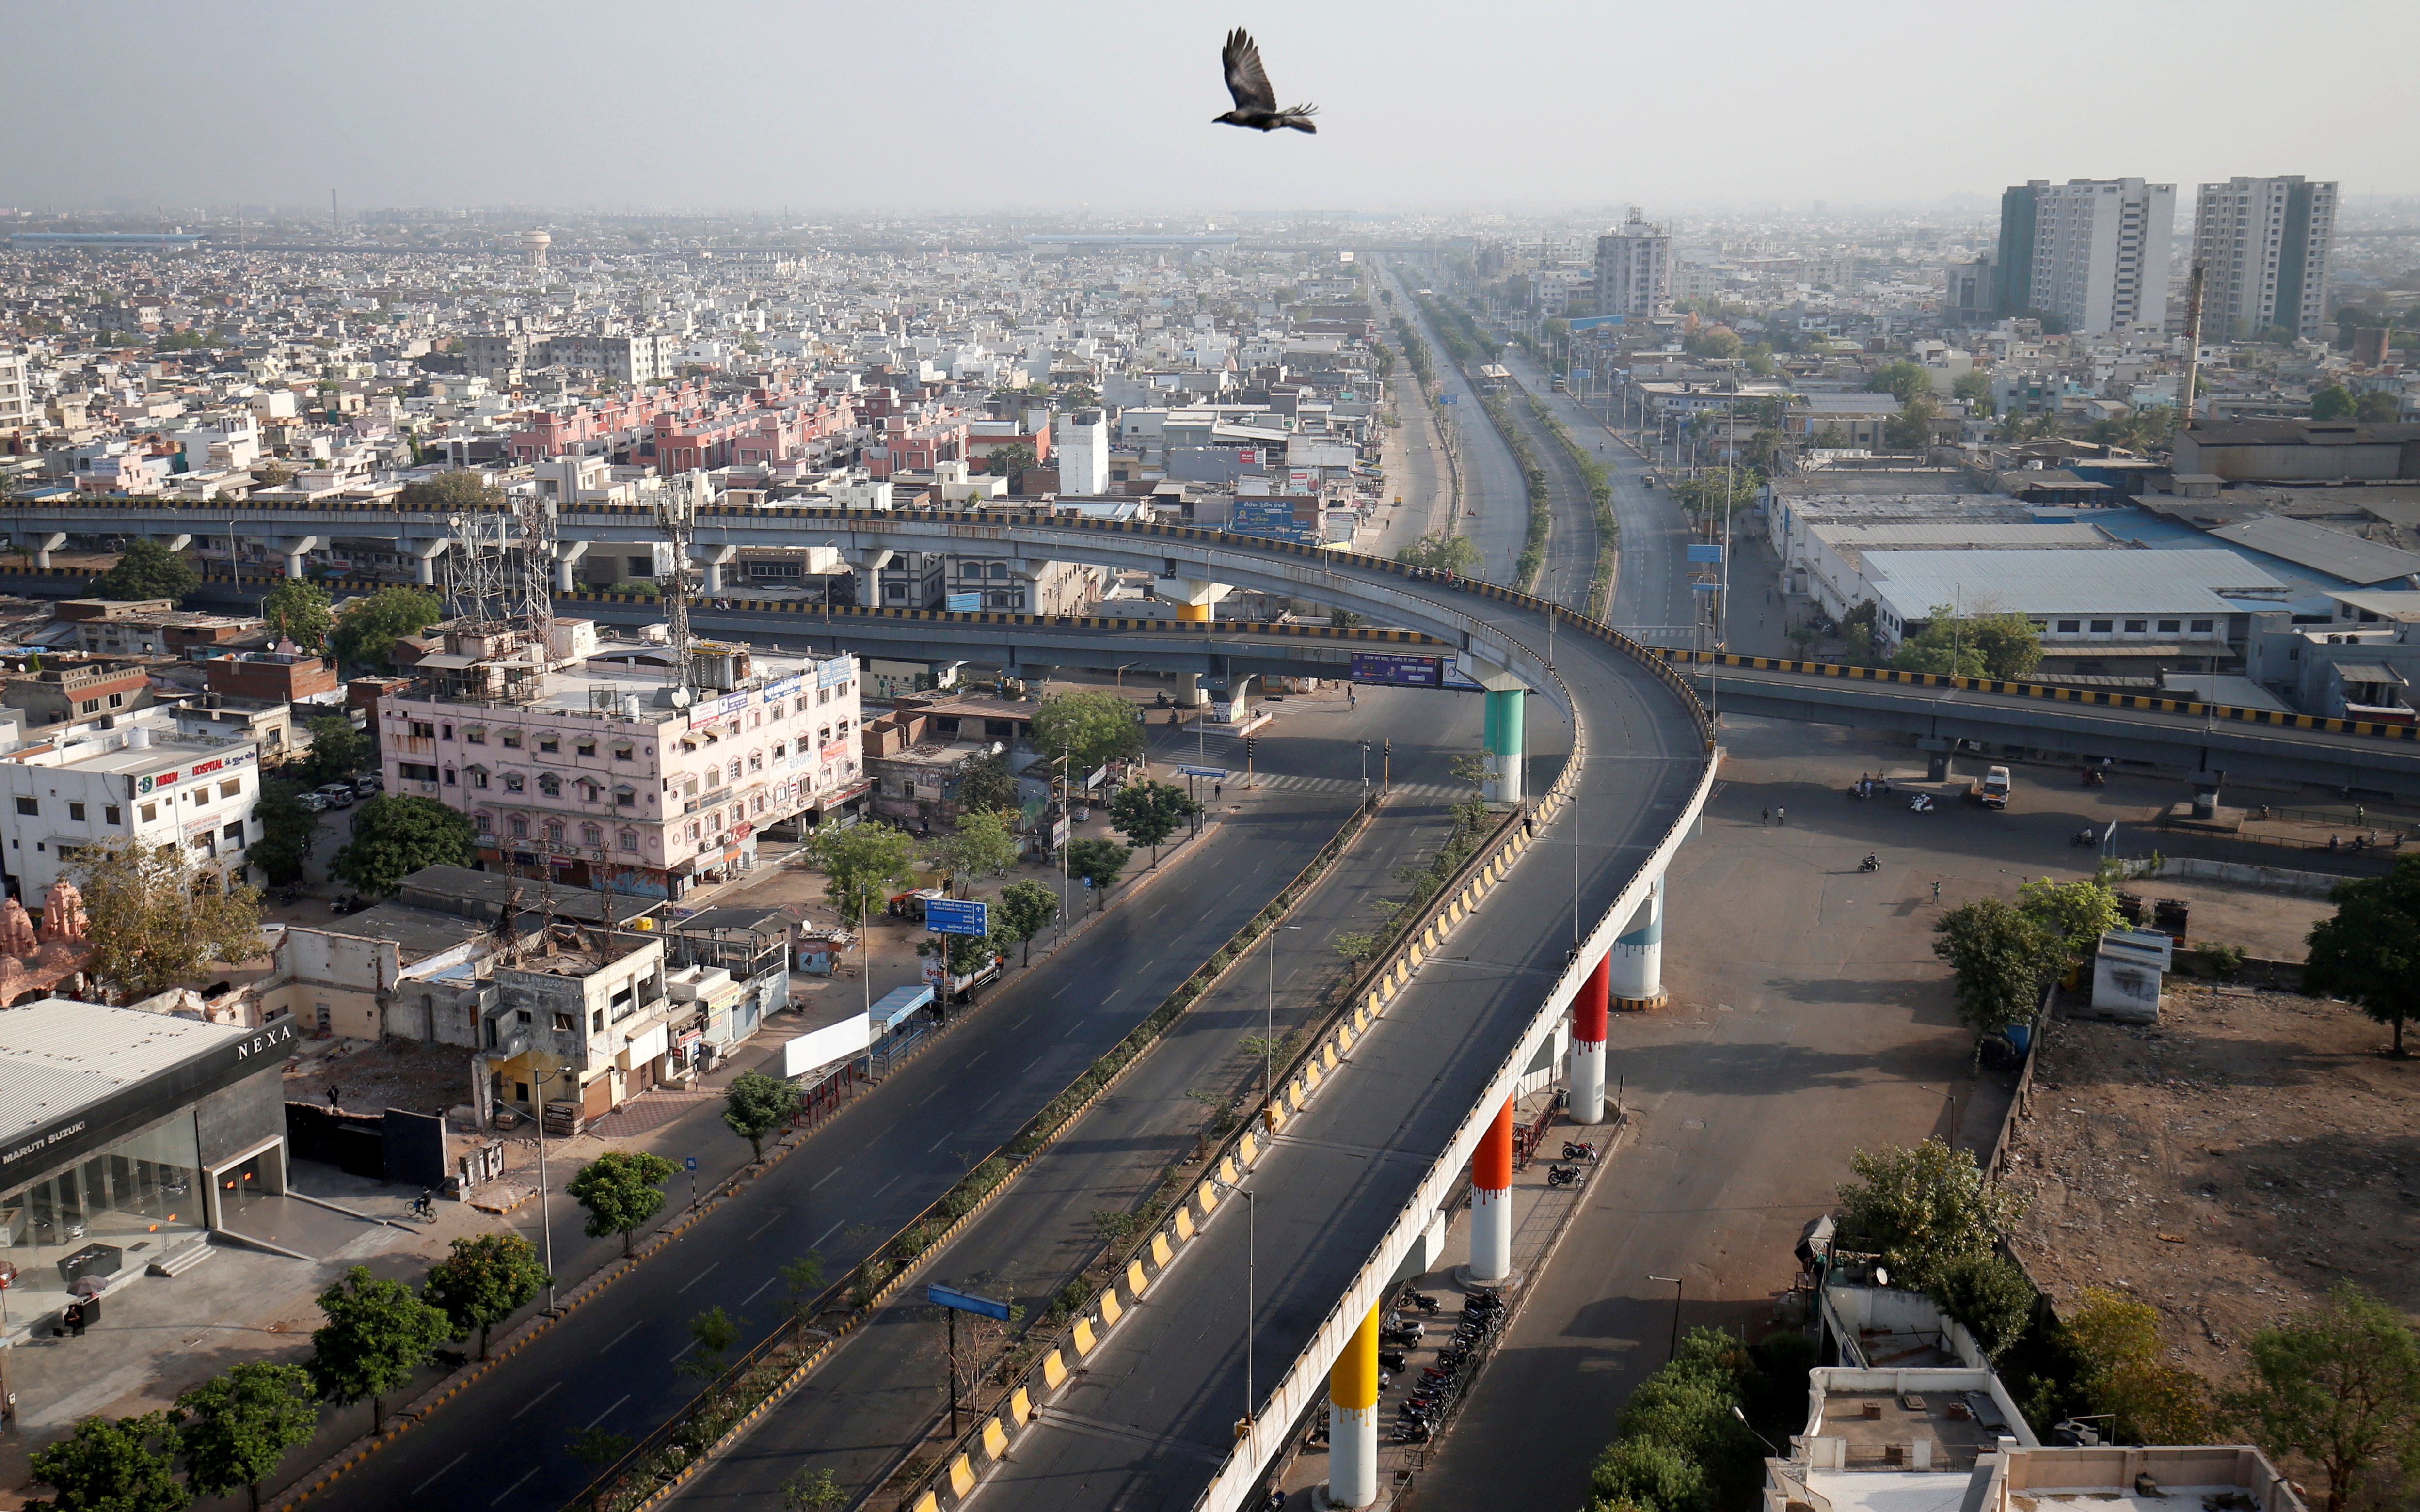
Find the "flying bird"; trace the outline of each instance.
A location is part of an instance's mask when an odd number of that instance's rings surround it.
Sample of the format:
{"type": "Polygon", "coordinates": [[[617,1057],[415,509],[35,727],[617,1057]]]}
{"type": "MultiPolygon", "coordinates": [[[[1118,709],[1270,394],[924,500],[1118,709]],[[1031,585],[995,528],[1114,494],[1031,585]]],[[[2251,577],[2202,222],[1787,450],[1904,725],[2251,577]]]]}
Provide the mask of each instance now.
{"type": "Polygon", "coordinates": [[[1234,102],[1234,109],[1215,117],[1213,121],[1266,132],[1282,127],[1315,134],[1317,128],[1309,117],[1316,114],[1316,105],[1299,105],[1281,111],[1277,108],[1277,98],[1262,62],[1258,46],[1240,26],[1230,33],[1221,51],[1225,81],[1234,102]]]}

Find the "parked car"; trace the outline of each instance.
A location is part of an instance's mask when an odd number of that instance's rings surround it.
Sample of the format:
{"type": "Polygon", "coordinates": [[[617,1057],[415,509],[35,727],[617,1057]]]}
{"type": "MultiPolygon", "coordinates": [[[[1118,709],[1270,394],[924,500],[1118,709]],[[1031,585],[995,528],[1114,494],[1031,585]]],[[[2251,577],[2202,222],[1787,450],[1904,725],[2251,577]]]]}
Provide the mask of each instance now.
{"type": "Polygon", "coordinates": [[[315,794],[322,799],[326,807],[332,809],[349,809],[357,797],[353,785],[348,782],[331,782],[314,790],[315,794]]]}
{"type": "Polygon", "coordinates": [[[318,791],[301,793],[296,800],[307,810],[314,813],[324,812],[329,807],[327,800],[318,791]]]}
{"type": "Polygon", "coordinates": [[[352,787],[357,795],[365,798],[382,792],[383,784],[382,774],[374,772],[357,775],[352,780],[352,787]]]}

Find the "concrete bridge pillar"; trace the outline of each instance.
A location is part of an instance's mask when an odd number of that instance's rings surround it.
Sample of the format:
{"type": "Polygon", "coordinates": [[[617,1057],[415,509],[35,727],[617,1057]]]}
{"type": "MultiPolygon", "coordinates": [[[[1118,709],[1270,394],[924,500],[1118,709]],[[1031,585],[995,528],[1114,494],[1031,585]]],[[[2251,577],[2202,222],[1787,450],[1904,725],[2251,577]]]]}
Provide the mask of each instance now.
{"type": "Polygon", "coordinates": [[[321,538],[314,535],[266,537],[266,543],[286,556],[286,576],[291,579],[304,577],[306,554],[321,546],[321,538]]]}
{"type": "Polygon", "coordinates": [[[1571,1016],[1571,1042],[1567,1077],[1570,1118],[1577,1124],[1598,1124],[1605,1119],[1606,1060],[1611,959],[1609,954],[1595,964],[1574,1000],[1571,1016]]]}
{"type": "Polygon", "coordinates": [[[708,596],[720,595],[724,590],[723,568],[737,558],[737,548],[729,545],[704,546],[692,545],[691,555],[703,566],[704,578],[702,592],[708,596]]]}
{"type": "Polygon", "coordinates": [[[425,540],[406,539],[399,543],[402,548],[415,558],[416,581],[424,585],[434,585],[437,581],[436,561],[452,544],[450,536],[425,540]]]}
{"type": "Polygon", "coordinates": [[[36,566],[46,569],[52,565],[51,553],[64,546],[67,540],[67,533],[37,531],[25,537],[34,555],[36,566]]]}
{"type": "Polygon", "coordinates": [[[181,552],[189,548],[194,539],[192,533],[171,532],[155,532],[150,537],[171,552],[181,552]]]}
{"type": "Polygon", "coordinates": [[[1513,1147],[1513,1104],[1509,1096],[1492,1119],[1471,1158],[1472,1214],[1468,1280],[1476,1286],[1499,1286],[1512,1280],[1512,1210],[1511,1193],[1513,1147]]]}
{"type": "Polygon", "coordinates": [[[575,587],[574,567],[586,554],[592,543],[585,541],[558,541],[554,548],[555,563],[555,586],[558,593],[570,593],[575,587]]]}
{"type": "Polygon", "coordinates": [[[1173,602],[1177,608],[1177,618],[1180,623],[1208,623],[1214,619],[1214,606],[1233,592],[1230,584],[1201,579],[1163,578],[1159,580],[1155,591],[1158,597],[1173,602]]]}
{"type": "Polygon", "coordinates": [[[1618,937],[1610,956],[1609,996],[1623,1010],[1639,1011],[1660,1008],[1667,999],[1661,985],[1661,950],[1665,877],[1660,872],[1649,880],[1648,892],[1622,934],[1618,937]]]}
{"type": "Polygon", "coordinates": [[[1196,673],[1180,673],[1173,676],[1176,687],[1173,696],[1175,702],[1181,705],[1198,707],[1211,702],[1208,691],[1202,687],[1201,675],[1196,673]]]}
{"type": "Polygon", "coordinates": [[[1526,688],[1517,685],[1509,688],[1490,688],[1485,694],[1483,734],[1484,748],[1491,774],[1484,796],[1491,802],[1518,803],[1524,798],[1524,727],[1526,688]]]}
{"type": "Polygon", "coordinates": [[[1329,1415],[1330,1455],[1327,1505],[1353,1509],[1372,1505],[1378,1498],[1377,1428],[1379,1308],[1374,1304],[1358,1324],[1331,1368],[1329,1415]]]}

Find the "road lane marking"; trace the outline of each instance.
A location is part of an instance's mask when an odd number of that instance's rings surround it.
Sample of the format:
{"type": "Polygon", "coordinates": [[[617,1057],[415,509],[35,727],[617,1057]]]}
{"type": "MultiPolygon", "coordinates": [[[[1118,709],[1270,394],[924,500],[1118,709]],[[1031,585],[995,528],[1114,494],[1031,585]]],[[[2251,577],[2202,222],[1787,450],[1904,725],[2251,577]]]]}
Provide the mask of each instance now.
{"type": "Polygon", "coordinates": [[[936,1151],[952,1136],[946,1133],[934,1146],[928,1148],[928,1153],[936,1151]]]}
{"type": "Polygon", "coordinates": [[[411,1493],[414,1497],[418,1496],[431,1485],[467,1458],[469,1453],[465,1450],[414,1489],[411,1493]]]}
{"type": "Polygon", "coordinates": [[[634,1322],[624,1330],[598,1351],[601,1354],[610,1350],[639,1327],[640,1323],[634,1322]]]}
{"type": "Polygon", "coordinates": [[[746,1298],[742,1299],[740,1305],[744,1306],[751,1303],[780,1277],[778,1273],[770,1276],[746,1298]]]}
{"type": "Polygon", "coordinates": [[[499,1506],[509,1498],[529,1479],[536,1473],[537,1466],[533,1466],[489,1504],[491,1507],[499,1506]]]}
{"type": "Polygon", "coordinates": [[[811,1184],[810,1191],[815,1189],[840,1172],[845,1167],[836,1163],[831,1168],[811,1184]]]}
{"type": "Polygon", "coordinates": [[[989,1053],[987,1048],[961,1064],[961,1071],[978,1062],[989,1053]]]}
{"type": "Polygon", "coordinates": [[[516,1420],[557,1390],[562,1383],[558,1381],[549,1385],[546,1389],[531,1399],[512,1414],[512,1419],[516,1420]]]}
{"type": "Polygon", "coordinates": [[[747,1237],[748,1241],[752,1242],[771,1227],[786,1214],[786,1209],[777,1209],[768,1220],[755,1230],[751,1232],[747,1237]]]}
{"type": "Polygon", "coordinates": [[[820,1249],[821,1245],[830,1238],[832,1234],[838,1231],[844,1221],[837,1221],[819,1237],[810,1248],[820,1249]]]}
{"type": "Polygon", "coordinates": [[[629,1400],[629,1396],[626,1395],[602,1412],[583,1428],[582,1432],[593,1430],[616,1410],[629,1400]]]}
{"type": "Polygon", "coordinates": [[[866,1200],[870,1202],[880,1196],[898,1180],[903,1173],[894,1173],[894,1176],[870,1195],[866,1200]]]}
{"type": "Polygon", "coordinates": [[[700,1271],[675,1291],[677,1295],[685,1292],[719,1267],[719,1260],[708,1264],[705,1269],[700,1271]]]}
{"type": "Polygon", "coordinates": [[[698,1341],[693,1337],[690,1342],[685,1346],[672,1357],[668,1363],[676,1364],[688,1353],[698,1347],[698,1341]]]}

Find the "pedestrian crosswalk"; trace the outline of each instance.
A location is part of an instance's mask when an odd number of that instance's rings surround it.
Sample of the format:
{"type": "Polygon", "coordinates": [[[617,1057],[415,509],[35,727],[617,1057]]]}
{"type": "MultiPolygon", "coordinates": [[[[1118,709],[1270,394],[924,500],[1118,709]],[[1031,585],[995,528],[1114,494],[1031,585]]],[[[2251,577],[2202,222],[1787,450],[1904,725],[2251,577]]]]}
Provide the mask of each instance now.
{"type": "MultiPolygon", "coordinates": [[[[1294,792],[1351,795],[1363,791],[1362,784],[1355,779],[1337,779],[1261,772],[1249,778],[1256,791],[1294,792]]],[[[1439,784],[1396,782],[1391,789],[1394,794],[1440,802],[1456,801],[1469,795],[1468,790],[1439,784]]],[[[1239,760],[1230,770],[1223,785],[1232,793],[1243,791],[1247,779],[1239,760]]],[[[1371,791],[1377,791],[1378,781],[1374,774],[1369,785],[1371,791]]],[[[1215,757],[1211,764],[1219,764],[1215,757]]]]}

